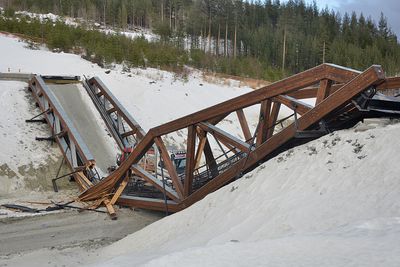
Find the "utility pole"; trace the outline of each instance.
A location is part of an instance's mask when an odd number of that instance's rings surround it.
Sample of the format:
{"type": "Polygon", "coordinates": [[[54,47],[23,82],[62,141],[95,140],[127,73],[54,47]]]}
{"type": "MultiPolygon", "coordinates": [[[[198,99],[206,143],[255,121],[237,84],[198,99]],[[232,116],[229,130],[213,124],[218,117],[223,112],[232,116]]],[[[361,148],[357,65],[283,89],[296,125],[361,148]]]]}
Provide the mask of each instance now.
{"type": "Polygon", "coordinates": [[[325,63],[326,49],[326,43],[324,40],[323,47],[323,63],[325,63]]]}

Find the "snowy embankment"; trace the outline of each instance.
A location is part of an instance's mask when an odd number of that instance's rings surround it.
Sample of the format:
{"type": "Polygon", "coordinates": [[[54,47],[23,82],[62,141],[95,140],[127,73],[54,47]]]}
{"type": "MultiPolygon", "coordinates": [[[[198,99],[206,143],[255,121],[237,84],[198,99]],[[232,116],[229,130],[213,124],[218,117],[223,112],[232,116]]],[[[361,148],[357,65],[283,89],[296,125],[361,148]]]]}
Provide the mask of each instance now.
{"type": "Polygon", "coordinates": [[[290,150],[265,163],[241,179],[219,190],[187,209],[157,222],[106,248],[99,254],[103,256],[100,266],[176,266],[400,266],[400,186],[399,175],[400,125],[378,125],[370,122],[367,126],[362,124],[355,128],[338,132],[290,150]]]}
{"type": "Polygon", "coordinates": [[[1,112],[0,121],[0,145],[1,149],[0,158],[0,200],[2,195],[14,192],[19,188],[26,186],[28,181],[23,181],[20,176],[33,175],[33,170],[38,169],[49,163],[49,160],[56,161],[60,154],[47,142],[39,142],[35,141],[35,137],[49,135],[49,129],[40,124],[27,124],[25,120],[31,118],[35,112],[32,104],[28,102],[27,93],[25,89],[27,84],[22,82],[0,81],[0,108],[1,112]]]}
{"type": "MultiPolygon", "coordinates": [[[[0,72],[9,72],[34,73],[46,75],[76,75],[90,77],[98,75],[124,106],[145,130],[159,125],[248,92],[252,90],[248,87],[240,87],[238,81],[226,80],[219,83],[211,83],[203,80],[201,72],[191,69],[187,77],[180,77],[173,73],[151,68],[145,69],[133,68],[126,72],[122,66],[118,65],[107,74],[105,70],[96,65],[81,58],[77,55],[62,53],[53,53],[43,48],[39,50],[29,50],[25,44],[17,39],[0,35],[0,56],[2,60],[0,64],[0,72]]],[[[236,117],[233,113],[220,123],[222,128],[229,132],[242,137],[239,123],[235,123],[236,117]]],[[[258,108],[250,108],[245,110],[249,122],[254,130],[258,117],[258,108]]],[[[168,143],[177,147],[184,142],[186,138],[184,134],[168,136],[168,143]]]]}
{"type": "MultiPolygon", "coordinates": [[[[145,130],[150,128],[250,91],[251,88],[238,86],[238,82],[232,81],[226,84],[210,83],[203,81],[201,72],[192,70],[185,79],[178,77],[172,73],[155,69],[132,69],[127,71],[118,65],[107,74],[106,70],[73,54],[49,52],[44,46],[39,50],[28,49],[25,43],[14,37],[0,34],[0,72],[9,72],[32,73],[47,75],[99,76],[125,107],[145,130]]],[[[3,115],[0,119],[0,144],[2,148],[0,155],[0,198],[6,198],[9,194],[17,195],[19,191],[23,195],[32,190],[51,190],[51,178],[55,177],[58,167],[61,162],[61,154],[57,146],[52,147],[49,143],[35,141],[36,136],[48,136],[50,132],[47,125],[33,124],[26,124],[24,121],[40,113],[39,109],[35,108],[31,98],[26,90],[27,84],[19,82],[0,81],[0,110],[3,115]],[[41,185],[37,185],[37,179],[29,186],[26,178],[36,176],[38,168],[42,177],[41,185]]],[[[227,119],[223,123],[231,132],[240,134],[241,130],[238,125],[227,119]]],[[[185,135],[176,135],[170,137],[169,143],[177,145],[185,140],[185,135]]],[[[258,110],[248,113],[250,123],[258,117],[258,110]]]]}
{"type": "MultiPolygon", "coordinates": [[[[399,156],[400,142],[397,138],[400,132],[400,124],[386,126],[368,125],[373,128],[362,132],[361,127],[339,132],[286,152],[269,161],[237,181],[219,190],[187,209],[164,219],[96,253],[93,260],[101,260],[98,265],[115,266],[136,266],[144,263],[150,266],[251,266],[263,265],[272,266],[400,266],[400,209],[399,156]]],[[[57,54],[43,50],[30,50],[16,39],[0,35],[0,72],[25,72],[52,75],[76,75],[99,76],[143,127],[147,129],[249,91],[250,89],[204,82],[198,72],[191,73],[186,81],[176,78],[173,74],[155,69],[135,69],[125,72],[118,66],[107,75],[103,69],[74,55],[61,53],[57,54]]],[[[29,164],[51,156],[52,151],[44,151],[45,143],[38,144],[33,140],[34,136],[43,134],[41,125],[25,126],[24,121],[30,112],[25,84],[0,82],[2,101],[0,106],[2,114],[0,133],[3,150],[0,164],[29,164]],[[27,145],[18,143],[26,137],[27,145]],[[16,151],[18,157],[12,157],[16,151]]],[[[231,133],[241,131],[228,118],[222,123],[231,133]]],[[[252,126],[258,117],[257,109],[245,111],[252,126]]]]}

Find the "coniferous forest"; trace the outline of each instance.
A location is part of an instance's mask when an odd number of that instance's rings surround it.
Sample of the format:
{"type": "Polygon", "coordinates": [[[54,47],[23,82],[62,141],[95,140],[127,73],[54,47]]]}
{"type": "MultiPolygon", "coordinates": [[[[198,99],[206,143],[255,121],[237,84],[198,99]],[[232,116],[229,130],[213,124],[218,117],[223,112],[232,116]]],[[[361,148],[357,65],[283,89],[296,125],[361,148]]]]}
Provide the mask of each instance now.
{"type": "Polygon", "coordinates": [[[343,14],[327,9],[321,9],[315,4],[307,4],[302,0],[289,0],[282,3],[278,0],[253,1],[235,0],[38,0],[0,0],[0,6],[4,8],[4,13],[0,21],[0,30],[19,33],[42,39],[51,48],[58,48],[65,51],[82,50],[100,64],[115,62],[133,66],[148,66],[174,69],[187,65],[206,70],[236,75],[273,80],[313,67],[324,62],[329,62],[362,70],[373,64],[381,64],[390,76],[400,73],[400,46],[384,15],[378,21],[374,21],[367,15],[358,15],[353,11],[343,14]],[[150,42],[143,38],[131,40],[121,35],[107,35],[91,28],[82,26],[77,28],[60,23],[43,23],[34,20],[12,19],[16,10],[26,10],[37,13],[52,13],[64,16],[79,18],[108,27],[118,28],[124,30],[133,30],[138,27],[149,29],[160,36],[158,41],[150,42]]]}

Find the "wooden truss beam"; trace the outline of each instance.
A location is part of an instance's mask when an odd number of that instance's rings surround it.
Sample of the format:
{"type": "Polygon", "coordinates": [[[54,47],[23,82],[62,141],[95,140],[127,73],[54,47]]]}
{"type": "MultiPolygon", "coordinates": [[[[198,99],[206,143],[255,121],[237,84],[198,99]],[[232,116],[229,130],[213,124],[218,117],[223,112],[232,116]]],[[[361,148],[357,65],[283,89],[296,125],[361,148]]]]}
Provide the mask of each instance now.
{"type": "Polygon", "coordinates": [[[244,137],[246,141],[249,141],[252,137],[248,124],[246,117],[244,113],[243,109],[240,109],[236,111],[237,116],[243,133],[244,137]]]}
{"type": "MultiPolygon", "coordinates": [[[[82,200],[94,200],[118,192],[125,173],[143,157],[146,152],[155,142],[160,149],[162,158],[174,185],[176,192],[174,199],[171,192],[169,197],[175,200],[167,204],[169,210],[179,210],[192,204],[235,178],[237,174],[252,168],[294,137],[298,131],[310,130],[310,127],[325,119],[359,94],[372,86],[380,86],[384,87],[395,86],[398,81],[392,80],[384,86],[384,73],[380,66],[373,66],[362,73],[328,64],[324,64],[317,67],[247,94],[227,101],[187,116],[151,129],[145,137],[140,141],[126,161],[122,163],[120,167],[107,178],[83,192],[80,196],[82,200]],[[250,151],[249,144],[223,131],[214,125],[231,113],[236,111],[245,136],[249,137],[249,131],[244,124],[245,119],[243,109],[249,106],[261,103],[262,124],[260,115],[260,127],[264,128],[257,136],[258,146],[250,151]],[[178,176],[162,140],[160,136],[182,129],[188,127],[187,153],[189,165],[185,173],[187,178],[183,184],[178,176]],[[226,145],[234,146],[248,153],[248,157],[239,159],[232,165],[220,173],[209,142],[207,138],[206,131],[210,132],[226,145]],[[281,103],[287,105],[295,105],[297,111],[301,116],[298,120],[274,135],[274,128],[277,121],[281,103]],[[208,167],[211,171],[214,178],[195,191],[191,192],[195,168],[199,166],[200,159],[203,153],[208,167]],[[318,98],[318,104],[312,108],[293,98],[292,94],[301,89],[303,95],[308,94],[318,98]],[[311,89],[306,87],[320,83],[322,89],[311,89]],[[335,81],[330,87],[320,80],[335,81]],[[199,143],[196,151],[196,131],[199,138],[199,143]]],[[[117,201],[123,203],[129,203],[135,206],[164,210],[166,205],[162,200],[131,198],[122,195],[117,201]]],[[[142,172],[148,181],[153,180],[142,172]]]]}
{"type": "Polygon", "coordinates": [[[198,133],[199,140],[198,149],[197,147],[195,158],[195,165],[194,169],[197,169],[200,165],[201,161],[201,157],[203,153],[204,149],[207,139],[205,135],[199,135],[198,133]]]}
{"type": "Polygon", "coordinates": [[[400,77],[392,77],[385,79],[385,81],[377,86],[377,89],[380,90],[400,89],[400,77]]]}
{"type": "Polygon", "coordinates": [[[272,101],[269,99],[267,99],[261,102],[258,128],[257,133],[256,146],[258,146],[262,144],[267,138],[268,133],[269,121],[271,111],[272,101]]]}
{"type": "Polygon", "coordinates": [[[296,110],[297,113],[301,115],[302,115],[311,110],[313,107],[310,105],[297,99],[290,96],[282,95],[275,97],[272,99],[276,102],[279,102],[284,105],[293,110],[296,110]]]}
{"type": "Polygon", "coordinates": [[[132,165],[137,163],[151,147],[154,143],[154,135],[151,129],[148,133],[138,144],[127,159],[119,167],[105,179],[94,185],[83,192],[78,198],[82,201],[90,201],[98,199],[106,195],[112,194],[115,186],[123,175],[130,169],[132,165]]]}
{"type": "MultiPolygon", "coordinates": [[[[163,182],[152,175],[135,163],[132,167],[133,172],[140,177],[151,184],[160,191],[164,193],[164,187],[163,182]]],[[[179,197],[176,191],[171,188],[167,185],[165,185],[165,192],[167,196],[174,200],[178,201],[179,197]]]]}
{"type": "Polygon", "coordinates": [[[229,169],[215,178],[199,189],[187,198],[182,205],[186,207],[196,202],[201,199],[206,195],[214,191],[228,182],[239,172],[254,165],[260,160],[288,141],[293,138],[297,130],[305,130],[313,124],[317,122],[334,110],[342,105],[370,86],[378,84],[384,79],[384,72],[380,66],[373,66],[357,76],[336,92],[325,99],[321,104],[316,106],[315,108],[298,119],[297,128],[295,123],[293,123],[280,132],[276,134],[264,143],[258,147],[246,158],[239,161],[229,169]]]}
{"type": "Polygon", "coordinates": [[[204,147],[204,154],[206,159],[206,163],[211,171],[213,177],[218,175],[218,170],[216,161],[212,151],[211,147],[207,138],[205,138],[206,141],[204,147]]]}
{"type": "MultiPolygon", "coordinates": [[[[317,93],[320,88],[321,87],[310,87],[308,88],[303,89],[293,92],[289,93],[288,95],[297,99],[317,98],[317,93]]],[[[400,89],[400,77],[390,77],[385,79],[382,83],[376,86],[376,89],[381,91],[384,90],[396,89],[400,89]]],[[[339,89],[344,85],[343,83],[339,83],[337,84],[331,84],[330,93],[333,93],[339,89]]]]}
{"type": "Polygon", "coordinates": [[[282,104],[278,102],[274,102],[272,109],[271,114],[269,118],[268,125],[267,139],[269,139],[273,134],[275,130],[275,128],[279,113],[281,105],[282,104]]]}
{"type": "Polygon", "coordinates": [[[249,150],[250,146],[249,144],[224,131],[209,123],[200,123],[197,125],[203,129],[203,130],[208,132],[214,135],[215,137],[223,142],[233,146],[244,152],[249,150]]]}
{"type": "Polygon", "coordinates": [[[195,156],[196,134],[195,125],[190,125],[188,128],[187,148],[186,157],[186,167],[185,171],[184,190],[184,196],[186,197],[191,194],[192,188],[193,178],[193,174],[195,166],[195,156]]]}
{"type": "Polygon", "coordinates": [[[240,96],[203,110],[170,122],[157,127],[153,128],[155,135],[160,136],[187,127],[188,123],[195,124],[209,120],[225,114],[228,114],[237,110],[259,103],[263,100],[283,94],[288,94],[295,91],[317,83],[321,80],[327,78],[340,81],[350,76],[349,71],[324,64],[290,77],[262,88],[246,94],[246,97],[240,96]],[[335,72],[335,74],[329,73],[328,69],[335,72]]]}
{"type": "Polygon", "coordinates": [[[327,79],[322,79],[324,80],[321,80],[319,89],[318,90],[316,100],[316,105],[317,105],[323,101],[330,93],[330,89],[332,85],[332,81],[327,79]]]}
{"type": "Polygon", "coordinates": [[[166,168],[171,179],[175,187],[175,189],[180,199],[183,199],[183,186],[181,181],[179,178],[174,165],[172,162],[168,152],[161,137],[155,137],[155,142],[160,151],[161,156],[163,160],[165,168],[166,168]]]}
{"type": "MultiPolygon", "coordinates": [[[[138,197],[122,195],[119,199],[118,198],[117,204],[124,206],[128,206],[146,209],[152,210],[165,211],[166,209],[165,201],[160,199],[148,198],[142,197],[138,197]]],[[[182,209],[175,201],[168,200],[167,205],[168,211],[172,212],[176,212],[182,209]]]]}

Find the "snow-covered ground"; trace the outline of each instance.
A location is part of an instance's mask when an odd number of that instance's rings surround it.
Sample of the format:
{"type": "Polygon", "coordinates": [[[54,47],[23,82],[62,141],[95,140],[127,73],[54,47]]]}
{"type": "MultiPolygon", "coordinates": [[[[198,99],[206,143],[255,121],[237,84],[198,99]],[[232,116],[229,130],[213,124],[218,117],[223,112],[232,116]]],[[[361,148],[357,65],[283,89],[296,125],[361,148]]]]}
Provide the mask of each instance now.
{"type": "Polygon", "coordinates": [[[362,124],[358,128],[341,131],[288,151],[267,162],[241,179],[215,192],[186,210],[163,219],[102,250],[99,254],[101,258],[96,265],[103,266],[370,266],[400,266],[400,201],[399,163],[400,157],[399,124],[384,126],[369,122],[367,131],[362,124]]]}
{"type": "MultiPolygon", "coordinates": [[[[0,56],[2,60],[0,64],[0,72],[9,72],[34,73],[46,75],[77,75],[90,77],[98,75],[124,106],[145,130],[159,125],[248,92],[253,89],[246,87],[240,87],[238,81],[228,80],[218,84],[204,81],[200,72],[192,69],[187,77],[182,78],[170,72],[150,68],[146,69],[135,68],[127,72],[122,66],[118,65],[108,74],[98,66],[81,58],[77,55],[62,53],[52,53],[44,48],[40,50],[30,50],[26,48],[24,43],[15,38],[0,36],[0,56]]],[[[224,130],[242,137],[241,129],[238,123],[234,123],[237,119],[235,115],[227,117],[220,125],[224,130]]],[[[255,128],[259,110],[254,107],[245,110],[249,123],[255,128]]],[[[170,137],[169,143],[178,144],[184,143],[186,137],[180,134],[170,137]]],[[[282,116],[287,112],[283,111],[282,116]]]]}
{"type": "MultiPolygon", "coordinates": [[[[73,198],[77,193],[76,189],[71,191],[71,187],[64,183],[59,185],[64,189],[62,193],[56,195],[54,192],[49,191],[51,188],[51,178],[55,177],[58,168],[61,163],[61,153],[56,145],[52,145],[48,142],[41,142],[35,141],[35,137],[48,136],[50,132],[47,125],[39,124],[28,124],[24,121],[30,118],[39,112],[30,101],[29,94],[26,89],[27,84],[22,82],[8,81],[0,81],[0,110],[2,114],[0,118],[0,204],[14,203],[18,204],[27,205],[24,201],[32,201],[36,200],[45,201],[49,199],[58,200],[64,200],[73,198]]],[[[33,214],[20,214],[0,207],[0,218],[25,216],[33,214]]],[[[61,170],[65,173],[65,167],[61,170]]]]}
{"type": "MultiPolygon", "coordinates": [[[[39,50],[31,50],[27,48],[25,43],[11,36],[0,35],[0,72],[34,73],[46,75],[60,75],[99,76],[145,130],[247,92],[252,89],[245,87],[240,87],[238,82],[234,81],[218,84],[203,81],[201,73],[193,69],[186,79],[178,77],[172,73],[155,69],[133,69],[128,72],[121,66],[117,66],[107,74],[105,70],[92,63],[82,59],[77,55],[62,53],[53,53],[43,47],[39,50]]],[[[57,146],[52,146],[47,142],[35,142],[35,136],[49,136],[48,125],[28,124],[24,121],[39,113],[32,102],[26,89],[27,83],[8,81],[0,81],[0,109],[3,114],[0,118],[0,144],[2,148],[0,155],[0,197],[5,198],[10,194],[14,195],[23,192],[21,195],[27,195],[24,190],[29,182],[24,176],[36,174],[40,170],[43,184],[36,190],[51,189],[50,178],[54,178],[61,158],[61,154],[57,146]]],[[[234,133],[241,134],[241,130],[228,118],[222,123],[234,133]]],[[[184,141],[186,137],[182,135],[173,135],[168,142],[176,146],[184,141]]],[[[249,111],[249,122],[255,121],[258,115],[258,110],[249,111]]],[[[33,190],[31,185],[28,189],[33,190]]]]}
{"type": "Polygon", "coordinates": [[[0,72],[9,72],[34,73],[46,75],[84,75],[88,77],[99,76],[139,123],[147,130],[153,127],[231,98],[252,91],[247,87],[238,87],[239,82],[234,81],[230,84],[222,84],[209,83],[202,80],[201,73],[193,70],[186,79],[182,79],[172,73],[156,69],[133,69],[129,72],[123,71],[121,66],[116,66],[108,75],[103,68],[82,59],[77,55],[62,53],[54,53],[44,50],[30,50],[25,48],[25,44],[17,39],[0,35],[0,55],[2,59],[0,63],[0,72]]]}

